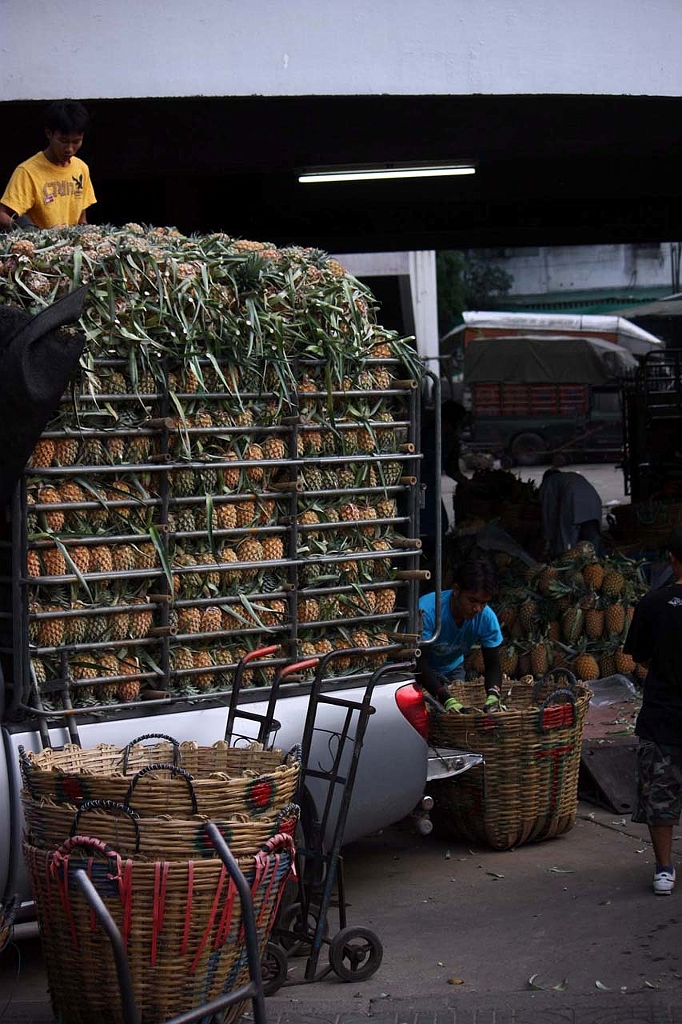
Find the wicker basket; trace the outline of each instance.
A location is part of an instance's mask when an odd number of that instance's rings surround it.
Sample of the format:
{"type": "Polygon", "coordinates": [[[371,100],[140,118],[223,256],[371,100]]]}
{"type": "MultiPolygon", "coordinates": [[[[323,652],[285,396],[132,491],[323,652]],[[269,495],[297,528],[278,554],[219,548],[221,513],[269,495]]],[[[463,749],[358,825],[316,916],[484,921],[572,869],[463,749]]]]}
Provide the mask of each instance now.
{"type": "MultiPolygon", "coordinates": [[[[121,856],[147,861],[159,858],[170,860],[218,857],[217,851],[206,835],[205,826],[207,819],[199,815],[186,818],[140,816],[134,808],[111,802],[89,801],[77,806],[66,803],[57,803],[47,797],[35,801],[25,788],[21,794],[26,830],[26,840],[30,845],[52,851],[74,834],[84,832],[115,848],[121,856]]],[[[299,806],[290,803],[275,818],[250,816],[242,814],[214,822],[235,857],[253,856],[275,834],[294,835],[299,815],[299,806]]]]}
{"type": "MultiPolygon", "coordinates": [[[[97,840],[77,835],[52,853],[25,844],[24,852],[35,899],[53,1007],[57,1019],[74,1024],[122,1024],[123,1018],[115,965],[108,939],[95,920],[75,882],[75,870],[84,866],[121,933],[127,950],[136,1004],[141,1013],[141,1024],[155,1024],[199,1006],[247,982],[248,966],[242,931],[242,911],[236,888],[221,860],[142,862],[122,859],[119,854],[97,840]]],[[[238,862],[251,888],[260,950],[264,950],[293,861],[294,851],[291,836],[274,836],[258,854],[238,862]]],[[[239,1016],[242,1006],[230,1008],[229,1019],[239,1016]]]]}
{"type": "Polygon", "coordinates": [[[549,679],[538,685],[529,680],[513,683],[502,699],[506,709],[493,714],[482,712],[486,692],[482,683],[453,683],[450,687],[452,694],[471,710],[464,714],[448,714],[430,709],[430,739],[433,744],[481,753],[485,764],[454,778],[432,783],[429,790],[435,801],[435,817],[441,828],[458,837],[502,849],[555,837],[567,832],[575,822],[584,719],[592,693],[586,685],[567,678],[571,673],[563,673],[559,680],[549,679]]]}
{"type": "Polygon", "coordinates": [[[46,749],[37,754],[20,751],[22,771],[25,787],[33,799],[49,798],[57,803],[69,803],[78,806],[84,801],[105,800],[132,805],[141,816],[191,817],[198,814],[210,819],[225,820],[236,814],[246,814],[250,817],[275,815],[291,802],[297,788],[300,765],[300,750],[296,748],[285,756],[278,750],[266,751],[259,747],[228,747],[223,741],[211,747],[200,747],[192,743],[178,744],[169,737],[164,743],[145,746],[136,741],[124,748],[105,745],[84,749],[76,745],[66,745],[61,750],[46,749]]]}

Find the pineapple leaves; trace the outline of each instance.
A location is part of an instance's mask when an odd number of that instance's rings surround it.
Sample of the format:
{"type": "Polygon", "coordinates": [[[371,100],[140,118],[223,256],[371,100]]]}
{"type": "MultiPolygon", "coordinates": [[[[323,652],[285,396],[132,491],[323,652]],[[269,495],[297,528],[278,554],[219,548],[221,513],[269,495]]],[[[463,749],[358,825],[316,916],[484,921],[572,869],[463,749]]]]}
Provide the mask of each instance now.
{"type": "Polygon", "coordinates": [[[168,558],[168,554],[162,538],[157,526],[151,525],[149,528],[149,535],[159,557],[169,588],[169,592],[172,597],[174,590],[174,585],[172,569],[168,558]]]}

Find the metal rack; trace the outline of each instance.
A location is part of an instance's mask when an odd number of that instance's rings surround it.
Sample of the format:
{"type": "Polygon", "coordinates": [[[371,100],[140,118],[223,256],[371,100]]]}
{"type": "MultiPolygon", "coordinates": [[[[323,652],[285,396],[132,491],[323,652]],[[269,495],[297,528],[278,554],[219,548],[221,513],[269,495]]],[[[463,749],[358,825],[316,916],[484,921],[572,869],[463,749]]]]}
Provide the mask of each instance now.
{"type": "MultiPolygon", "coordinates": [[[[77,445],[77,463],[30,466],[14,496],[7,532],[0,542],[0,658],[8,690],[6,713],[10,719],[34,718],[47,744],[49,720],[65,720],[76,738],[75,718],[90,714],[131,714],[188,703],[223,702],[231,692],[237,667],[244,655],[269,640],[280,647],[280,661],[250,659],[247,700],[269,685],[279,665],[310,652],[310,646],[336,631],[351,647],[358,626],[383,632],[382,646],[390,646],[399,632],[416,634],[418,586],[426,571],[420,567],[419,512],[419,389],[415,380],[392,379],[389,389],[273,392],[177,391],[166,387],[145,395],[92,389],[92,380],[118,380],[126,371],[124,360],[95,360],[42,438],[46,443],[77,445]],[[337,520],[324,514],[345,499],[362,513],[384,498],[397,503],[389,515],[337,520]],[[392,409],[390,420],[353,418],[346,411],[359,400],[392,409]],[[247,543],[277,538],[278,557],[252,560],[241,557],[247,543]],[[263,447],[271,437],[283,442],[284,456],[267,458],[263,447]],[[274,422],[249,422],[249,405],[270,411],[274,422]],[[312,410],[330,403],[338,408],[333,426],[312,410]],[[123,650],[120,670],[102,665],[102,657],[123,650]],[[390,611],[376,611],[386,591],[397,598],[390,611]],[[183,623],[206,622],[211,613],[210,628],[183,630],[183,623]],[[109,563],[101,548],[133,560],[109,563]],[[354,484],[338,486],[338,474],[351,471],[354,484]],[[376,575],[362,574],[365,566],[380,566],[376,575]],[[359,431],[370,451],[358,450],[359,431]],[[185,652],[202,655],[190,666],[185,652]]],[[[300,367],[301,375],[320,369],[312,360],[300,367]]],[[[368,660],[351,674],[369,678],[368,660]]],[[[387,364],[399,374],[397,360],[367,360],[387,364]]],[[[168,381],[174,369],[165,365],[162,377],[168,381]]],[[[369,636],[368,659],[377,653],[369,636]]]]}

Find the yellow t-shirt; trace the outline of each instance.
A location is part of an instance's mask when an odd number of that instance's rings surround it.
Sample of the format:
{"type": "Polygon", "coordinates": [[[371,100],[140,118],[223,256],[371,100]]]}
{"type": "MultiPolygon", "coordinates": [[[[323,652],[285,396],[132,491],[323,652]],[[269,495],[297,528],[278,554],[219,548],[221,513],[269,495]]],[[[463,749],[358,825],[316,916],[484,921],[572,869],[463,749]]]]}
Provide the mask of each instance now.
{"type": "Polygon", "coordinates": [[[77,157],[72,157],[68,166],[64,167],[51,163],[42,152],[38,152],[15,169],[0,201],[18,215],[27,214],[38,227],[45,228],[57,226],[78,224],[82,212],[96,202],[87,165],[77,157]]]}

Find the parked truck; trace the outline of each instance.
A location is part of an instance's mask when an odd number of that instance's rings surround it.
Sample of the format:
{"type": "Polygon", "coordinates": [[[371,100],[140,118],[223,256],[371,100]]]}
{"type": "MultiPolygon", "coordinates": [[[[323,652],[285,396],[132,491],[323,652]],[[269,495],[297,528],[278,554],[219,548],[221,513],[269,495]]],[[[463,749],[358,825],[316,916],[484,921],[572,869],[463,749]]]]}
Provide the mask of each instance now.
{"type": "Polygon", "coordinates": [[[465,400],[470,406],[471,418],[470,445],[473,450],[495,453],[508,463],[525,466],[550,462],[557,464],[598,459],[617,461],[622,457],[623,434],[621,400],[622,380],[637,367],[637,359],[624,348],[591,336],[546,335],[542,337],[519,335],[478,338],[467,343],[464,359],[465,400]]]}
{"type": "Polygon", "coordinates": [[[552,460],[562,463],[584,459],[619,459],[622,453],[622,413],[619,389],[622,377],[636,365],[628,356],[643,357],[646,353],[664,349],[661,340],[619,316],[464,311],[463,324],[441,339],[442,397],[453,398],[468,408],[471,427],[465,440],[470,449],[497,454],[503,463],[525,465],[552,460]],[[583,347],[571,350],[570,341],[578,341],[583,347]],[[612,347],[618,347],[619,356],[612,356],[612,347]],[[497,360],[505,352],[503,363],[497,360]],[[491,343],[504,342],[506,347],[491,343]]]}
{"type": "MultiPolygon", "coordinates": [[[[140,735],[160,733],[205,744],[223,739],[236,668],[259,651],[244,671],[238,727],[244,738],[255,736],[275,679],[294,661],[306,666],[282,684],[274,712],[275,734],[267,738],[286,750],[301,739],[311,675],[318,659],[338,651],[323,686],[347,698],[388,660],[401,665],[378,682],[346,829],[346,841],[398,820],[422,800],[428,774],[455,773],[476,762],[466,755],[429,751],[423,695],[414,683],[419,636],[417,601],[422,569],[419,536],[419,365],[410,343],[377,325],[373,296],[335,261],[317,250],[277,247],[218,235],[188,238],[172,230],[127,225],[123,230],[91,227],[5,237],[0,273],[0,301],[35,310],[84,282],[90,286],[80,326],[88,337],[79,372],[39,441],[10,503],[0,539],[0,706],[3,746],[0,756],[0,901],[30,901],[22,866],[19,751],[66,744],[128,743],[140,735]]],[[[329,758],[338,724],[327,717],[312,757],[329,758]]],[[[316,792],[303,812],[315,813],[316,792]]]]}

